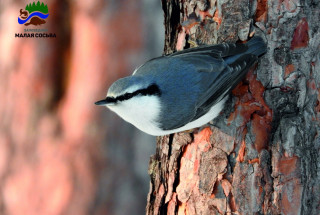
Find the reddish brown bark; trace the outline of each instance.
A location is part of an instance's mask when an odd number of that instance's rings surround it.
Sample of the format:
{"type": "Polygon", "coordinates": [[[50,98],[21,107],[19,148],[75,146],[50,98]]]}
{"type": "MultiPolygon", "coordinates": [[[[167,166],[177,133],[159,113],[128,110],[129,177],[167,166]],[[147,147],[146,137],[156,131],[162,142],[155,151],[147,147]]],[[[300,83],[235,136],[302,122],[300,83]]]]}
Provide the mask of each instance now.
{"type": "Polygon", "coordinates": [[[298,214],[318,214],[320,207],[320,182],[319,133],[320,129],[319,118],[320,65],[319,58],[319,23],[313,19],[320,16],[320,4],[314,2],[294,0],[290,1],[248,1],[244,0],[230,1],[186,1],[172,0],[162,2],[165,14],[166,36],[165,53],[190,47],[189,40],[202,44],[243,41],[255,34],[262,36],[268,42],[268,53],[260,59],[260,62],[233,91],[233,97],[219,118],[214,121],[215,127],[205,127],[195,131],[191,134],[181,133],[158,138],[156,154],[151,158],[149,171],[151,178],[150,190],[146,210],[148,214],[298,214]]]}

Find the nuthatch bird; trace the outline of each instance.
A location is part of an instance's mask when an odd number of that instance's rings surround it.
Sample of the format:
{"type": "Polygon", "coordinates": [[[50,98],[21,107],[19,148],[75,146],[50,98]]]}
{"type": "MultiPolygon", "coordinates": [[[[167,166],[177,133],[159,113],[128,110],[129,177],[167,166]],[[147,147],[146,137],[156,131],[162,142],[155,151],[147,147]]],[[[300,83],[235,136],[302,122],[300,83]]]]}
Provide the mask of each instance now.
{"type": "Polygon", "coordinates": [[[242,80],[253,64],[257,61],[259,56],[265,53],[267,49],[265,43],[261,38],[256,36],[251,39],[245,44],[232,44],[224,43],[216,45],[203,46],[179,51],[169,55],[156,58],[150,60],[136,69],[132,75],[118,80],[112,84],[107,93],[106,98],[95,103],[97,105],[103,105],[116,113],[122,118],[135,126],[139,129],[151,135],[159,136],[192,129],[203,125],[216,118],[223,109],[225,104],[232,89],[242,80]]]}

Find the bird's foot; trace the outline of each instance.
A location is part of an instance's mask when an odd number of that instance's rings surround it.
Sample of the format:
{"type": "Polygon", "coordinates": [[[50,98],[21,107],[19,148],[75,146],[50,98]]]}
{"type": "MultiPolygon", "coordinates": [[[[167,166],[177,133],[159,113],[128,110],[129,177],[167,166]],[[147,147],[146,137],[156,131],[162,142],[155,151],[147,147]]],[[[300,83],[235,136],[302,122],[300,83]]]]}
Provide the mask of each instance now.
{"type": "Polygon", "coordinates": [[[184,133],[188,133],[189,134],[194,132],[194,129],[191,129],[183,131],[184,133]]]}
{"type": "Polygon", "coordinates": [[[199,46],[196,41],[189,39],[188,42],[190,44],[190,48],[194,48],[199,46]]]}
{"type": "Polygon", "coordinates": [[[212,120],[207,123],[209,126],[214,126],[214,124],[212,120]]]}

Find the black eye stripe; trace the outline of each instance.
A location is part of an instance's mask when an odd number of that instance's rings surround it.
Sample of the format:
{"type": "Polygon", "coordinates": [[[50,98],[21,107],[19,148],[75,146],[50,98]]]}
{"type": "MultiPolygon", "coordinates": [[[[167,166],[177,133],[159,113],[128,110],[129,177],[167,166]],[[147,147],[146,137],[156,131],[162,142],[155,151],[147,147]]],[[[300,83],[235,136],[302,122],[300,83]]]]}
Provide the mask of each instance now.
{"type": "Polygon", "coordinates": [[[161,92],[159,88],[156,84],[152,84],[147,88],[138,90],[134,92],[130,93],[126,93],[120,96],[114,97],[107,97],[106,100],[108,100],[110,102],[114,103],[118,101],[123,101],[128,100],[134,97],[135,96],[140,95],[144,96],[151,95],[161,95],[161,92]]]}

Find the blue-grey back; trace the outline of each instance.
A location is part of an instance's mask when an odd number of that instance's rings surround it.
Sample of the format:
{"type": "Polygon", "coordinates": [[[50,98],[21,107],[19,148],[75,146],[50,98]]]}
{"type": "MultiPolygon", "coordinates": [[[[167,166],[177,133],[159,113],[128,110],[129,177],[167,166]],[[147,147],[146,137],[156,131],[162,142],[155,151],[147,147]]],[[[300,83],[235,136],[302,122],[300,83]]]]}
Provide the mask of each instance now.
{"type": "Polygon", "coordinates": [[[249,69],[257,60],[259,56],[266,52],[266,46],[261,37],[255,37],[245,44],[222,44],[211,46],[207,46],[184,50],[168,56],[159,57],[149,61],[139,68],[134,76],[142,76],[146,83],[154,83],[158,85],[161,91],[161,99],[162,111],[159,120],[160,125],[164,130],[168,130],[178,128],[202,116],[208,112],[210,108],[226,96],[240,81],[245,75],[249,69]]]}
{"type": "Polygon", "coordinates": [[[167,128],[163,129],[170,129],[172,128],[190,121],[195,116],[198,99],[218,76],[222,70],[220,69],[212,72],[213,66],[210,66],[210,61],[204,62],[193,62],[191,58],[187,60],[182,58],[161,57],[150,61],[145,64],[136,72],[134,76],[142,76],[151,83],[156,83],[159,87],[161,91],[162,111],[159,120],[161,124],[165,124],[167,128]],[[162,122],[164,119],[166,122],[162,122]]]}

